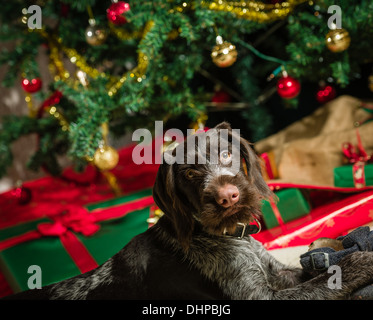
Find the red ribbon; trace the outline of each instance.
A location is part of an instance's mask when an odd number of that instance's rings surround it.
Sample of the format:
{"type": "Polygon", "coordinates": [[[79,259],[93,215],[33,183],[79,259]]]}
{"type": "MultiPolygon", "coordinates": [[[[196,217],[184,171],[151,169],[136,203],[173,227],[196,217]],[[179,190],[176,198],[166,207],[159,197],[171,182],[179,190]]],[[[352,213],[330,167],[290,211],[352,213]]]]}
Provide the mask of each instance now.
{"type": "Polygon", "coordinates": [[[365,176],[365,172],[364,170],[365,164],[372,161],[373,157],[367,154],[363,146],[360,135],[358,129],[356,129],[357,140],[358,144],[356,149],[351,143],[346,142],[342,145],[342,149],[343,153],[347,158],[349,162],[353,164],[352,173],[354,184],[356,188],[362,188],[366,186],[365,176]]]}
{"type": "Polygon", "coordinates": [[[43,112],[46,107],[52,106],[59,103],[62,97],[62,93],[60,91],[56,90],[52,95],[43,102],[38,111],[37,117],[40,118],[41,118],[43,112]]]}
{"type": "Polygon", "coordinates": [[[47,236],[60,236],[65,233],[66,233],[68,229],[86,236],[91,236],[99,230],[100,226],[95,224],[95,220],[94,216],[90,215],[88,211],[85,208],[79,207],[72,210],[65,211],[60,214],[53,217],[54,222],[50,223],[42,223],[38,225],[38,230],[42,235],[47,236]]]}
{"type": "Polygon", "coordinates": [[[286,227],[285,226],[285,224],[283,220],[280,212],[274,199],[271,197],[269,200],[270,205],[272,209],[276,219],[281,227],[282,228],[286,227]]]}
{"type": "Polygon", "coordinates": [[[59,237],[62,244],[74,262],[82,273],[87,272],[99,266],[87,249],[74,233],[80,233],[86,236],[92,236],[100,229],[100,225],[96,222],[112,219],[120,218],[133,211],[142,209],[155,203],[151,195],[138,200],[121,205],[108,208],[101,208],[88,212],[85,208],[76,206],[71,206],[63,212],[50,218],[54,221],[45,223],[38,224],[37,229],[25,233],[2,241],[0,241],[0,251],[28,241],[35,240],[44,237],[51,236],[55,236],[59,237]]]}
{"type": "Polygon", "coordinates": [[[357,148],[350,143],[346,142],[342,144],[342,151],[350,163],[355,163],[360,161],[363,162],[369,162],[373,159],[372,156],[368,155],[363,146],[360,135],[358,129],[356,129],[357,140],[358,142],[357,148]]]}
{"type": "Polygon", "coordinates": [[[278,174],[275,162],[273,153],[271,152],[265,152],[260,155],[264,162],[265,170],[264,174],[268,177],[265,178],[268,178],[270,180],[274,179],[278,177],[278,174]]]}

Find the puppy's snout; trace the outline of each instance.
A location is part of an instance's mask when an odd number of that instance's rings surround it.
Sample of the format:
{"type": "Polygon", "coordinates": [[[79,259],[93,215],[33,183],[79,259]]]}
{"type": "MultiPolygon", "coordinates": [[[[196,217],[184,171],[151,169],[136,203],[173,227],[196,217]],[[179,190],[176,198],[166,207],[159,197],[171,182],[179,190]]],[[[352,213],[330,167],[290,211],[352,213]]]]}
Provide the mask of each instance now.
{"type": "Polygon", "coordinates": [[[218,193],[215,199],[218,204],[225,208],[231,207],[232,206],[239,201],[239,191],[237,187],[231,184],[225,184],[224,186],[219,188],[218,193]]]}

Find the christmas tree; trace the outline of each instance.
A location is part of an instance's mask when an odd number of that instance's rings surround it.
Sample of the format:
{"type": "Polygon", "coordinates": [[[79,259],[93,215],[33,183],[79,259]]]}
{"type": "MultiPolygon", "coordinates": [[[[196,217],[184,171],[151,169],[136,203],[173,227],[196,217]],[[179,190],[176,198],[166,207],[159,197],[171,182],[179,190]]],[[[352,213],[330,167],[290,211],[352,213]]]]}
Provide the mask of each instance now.
{"type": "Polygon", "coordinates": [[[7,65],[7,72],[2,82],[7,87],[23,85],[28,114],[23,116],[11,115],[3,118],[0,130],[0,177],[6,173],[6,169],[12,162],[11,144],[20,137],[33,133],[38,135],[38,149],[28,163],[29,168],[36,170],[42,166],[54,175],[61,172],[57,159],[58,154],[67,154],[79,168],[92,161],[103,169],[109,169],[115,163],[117,154],[108,141],[108,135],[116,137],[141,127],[152,128],[155,120],[172,121],[181,117],[184,124],[203,123],[217,116],[222,109],[228,119],[231,110],[238,110],[243,131],[254,141],[264,138],[278,128],[275,118],[280,114],[292,120],[297,111],[300,116],[304,107],[301,96],[311,90],[321,104],[334,98],[337,90],[341,93],[357,84],[364,89],[362,95],[369,95],[368,86],[372,91],[373,21],[373,3],[368,0],[355,1],[341,0],[336,7],[332,0],[310,1],[299,0],[279,1],[188,1],[168,0],[146,1],[103,1],[89,0],[39,1],[35,3],[17,0],[2,4],[0,32],[0,41],[9,44],[0,54],[0,65],[7,65]],[[41,77],[36,57],[41,51],[48,56],[51,81],[47,84],[41,77]]]}

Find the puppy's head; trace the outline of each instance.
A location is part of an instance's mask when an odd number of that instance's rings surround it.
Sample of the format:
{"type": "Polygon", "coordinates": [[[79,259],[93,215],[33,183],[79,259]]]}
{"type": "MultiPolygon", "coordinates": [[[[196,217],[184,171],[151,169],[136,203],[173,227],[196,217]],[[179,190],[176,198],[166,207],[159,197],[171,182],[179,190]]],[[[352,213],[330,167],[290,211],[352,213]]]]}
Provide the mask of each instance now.
{"type": "Polygon", "coordinates": [[[164,162],[160,166],[153,189],[153,196],[156,203],[165,214],[164,218],[169,220],[173,227],[175,235],[184,249],[187,249],[196,223],[200,225],[204,231],[214,235],[222,235],[225,229],[229,232],[233,232],[238,222],[249,223],[257,216],[261,215],[261,200],[273,195],[262,177],[260,163],[258,158],[251,148],[249,142],[242,138],[232,129],[228,123],[224,122],[205,133],[198,133],[189,137],[172,151],[164,154],[164,162]]]}

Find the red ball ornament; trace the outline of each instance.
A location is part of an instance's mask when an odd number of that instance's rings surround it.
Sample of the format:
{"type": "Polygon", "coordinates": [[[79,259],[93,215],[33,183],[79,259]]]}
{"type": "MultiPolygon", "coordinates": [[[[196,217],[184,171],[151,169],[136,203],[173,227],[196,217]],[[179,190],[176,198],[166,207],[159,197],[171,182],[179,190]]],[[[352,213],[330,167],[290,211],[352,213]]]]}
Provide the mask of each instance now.
{"type": "Polygon", "coordinates": [[[231,101],[231,98],[229,94],[222,90],[219,90],[215,92],[211,100],[212,102],[217,103],[227,103],[231,101]]]}
{"type": "Polygon", "coordinates": [[[119,1],[111,4],[109,8],[107,10],[107,17],[113,24],[118,25],[122,25],[128,22],[124,15],[124,13],[130,10],[130,5],[127,3],[123,1],[119,1]]]}
{"type": "Polygon", "coordinates": [[[24,205],[28,204],[31,200],[32,198],[32,194],[30,189],[26,187],[22,186],[18,186],[20,187],[17,187],[13,190],[12,194],[17,200],[17,201],[20,205],[24,205]]]}
{"type": "Polygon", "coordinates": [[[25,78],[25,79],[22,80],[22,87],[26,92],[30,93],[34,93],[40,90],[42,86],[42,81],[40,78],[36,78],[31,80],[29,80],[25,78]]]}
{"type": "Polygon", "coordinates": [[[277,91],[278,93],[282,98],[289,99],[295,98],[299,93],[301,88],[299,81],[291,77],[286,74],[281,77],[278,81],[277,86],[277,91]]]}
{"type": "Polygon", "coordinates": [[[316,98],[319,103],[323,103],[322,104],[330,101],[336,97],[336,89],[329,85],[325,85],[320,87],[316,94],[316,98]]]}

